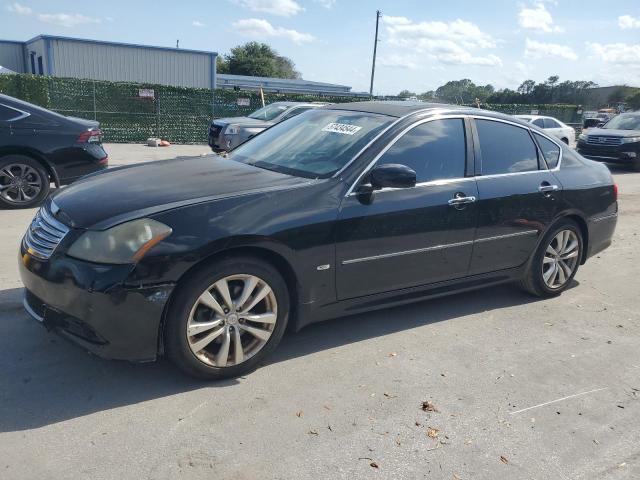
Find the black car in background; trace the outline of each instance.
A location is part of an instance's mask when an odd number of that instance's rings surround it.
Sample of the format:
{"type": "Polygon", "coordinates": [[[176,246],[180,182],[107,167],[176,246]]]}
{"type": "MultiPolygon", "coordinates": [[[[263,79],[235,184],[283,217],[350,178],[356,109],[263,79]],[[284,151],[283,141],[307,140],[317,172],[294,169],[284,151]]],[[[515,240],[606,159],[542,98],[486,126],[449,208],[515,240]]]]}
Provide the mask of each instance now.
{"type": "Polygon", "coordinates": [[[514,281],[536,296],[552,297],[566,290],[580,265],[610,245],[617,219],[617,190],[607,166],[585,159],[543,130],[509,116],[481,110],[411,102],[361,102],[314,109],[276,125],[230,152],[226,158],[214,155],[115,168],[93,175],[54,193],[36,215],[20,247],[19,270],[26,289],[25,309],[36,319],[101,356],[144,362],[165,354],[188,373],[209,379],[240,375],[257,366],[278,344],[288,324],[295,330],[321,320],[514,281]],[[39,244],[40,232],[55,232],[46,247],[39,244]]]}
{"type": "Polygon", "coordinates": [[[102,146],[102,134],[97,121],[68,117],[0,93],[0,208],[25,208],[37,205],[48,195],[51,181],[57,186],[70,183],[81,176],[106,168],[109,159],[102,146]]]}
{"type": "Polygon", "coordinates": [[[577,151],[585,157],[597,161],[632,166],[635,170],[640,171],[640,112],[631,112],[617,115],[610,120],[600,128],[591,128],[579,135],[577,146],[577,151]]]}

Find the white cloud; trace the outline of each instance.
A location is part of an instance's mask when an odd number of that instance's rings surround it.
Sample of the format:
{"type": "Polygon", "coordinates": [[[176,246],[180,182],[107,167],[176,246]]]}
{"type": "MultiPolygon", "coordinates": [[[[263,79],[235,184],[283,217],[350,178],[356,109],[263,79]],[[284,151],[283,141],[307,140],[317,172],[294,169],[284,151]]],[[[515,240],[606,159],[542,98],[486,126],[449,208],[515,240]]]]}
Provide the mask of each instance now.
{"type": "Polygon", "coordinates": [[[304,11],[304,9],[296,0],[232,0],[237,4],[252,11],[265,13],[273,15],[289,17],[304,11]]]}
{"type": "Polygon", "coordinates": [[[101,23],[101,19],[87,16],[80,14],[75,14],[58,13],[54,14],[38,14],[37,19],[43,22],[65,27],[74,27],[80,25],[101,23]]]}
{"type": "Polygon", "coordinates": [[[390,67],[403,68],[412,70],[416,70],[418,66],[415,56],[411,55],[392,54],[381,56],[377,61],[377,65],[390,67]]]}
{"type": "Polygon", "coordinates": [[[32,9],[29,7],[20,4],[16,2],[13,3],[6,6],[6,10],[10,12],[22,15],[29,15],[32,13],[32,9]]]}
{"type": "Polygon", "coordinates": [[[635,18],[629,15],[618,16],[618,24],[621,29],[629,29],[640,28],[640,18],[635,18]]]}
{"type": "Polygon", "coordinates": [[[250,19],[244,19],[234,22],[232,25],[236,32],[244,36],[257,38],[276,37],[288,39],[294,43],[299,44],[312,41],[315,39],[312,35],[281,27],[275,27],[267,21],[263,19],[258,19],[252,18],[250,19]]]}
{"type": "Polygon", "coordinates": [[[526,58],[539,59],[549,57],[557,57],[569,60],[577,60],[578,56],[573,49],[567,46],[558,44],[538,42],[527,38],[526,41],[526,45],[524,54],[526,58]]]}
{"type": "Polygon", "coordinates": [[[194,20],[192,23],[193,26],[196,27],[204,27],[207,26],[203,23],[197,20],[194,20]]]}
{"type": "Polygon", "coordinates": [[[405,17],[390,17],[384,16],[383,21],[386,27],[387,40],[389,44],[412,52],[426,54],[431,58],[443,63],[453,65],[468,65],[497,66],[502,65],[501,59],[494,54],[478,55],[475,51],[495,47],[497,42],[489,35],[481,31],[475,24],[459,19],[448,23],[436,21],[426,22],[415,22],[405,17]]]}
{"type": "Polygon", "coordinates": [[[330,9],[335,5],[336,1],[337,0],[314,0],[315,2],[319,4],[323,7],[329,9],[330,9]]]}
{"type": "Polygon", "coordinates": [[[612,44],[588,43],[587,44],[587,48],[603,61],[607,63],[622,65],[640,66],[640,44],[610,43],[612,44]]]}
{"type": "Polygon", "coordinates": [[[538,3],[532,7],[522,7],[518,15],[518,21],[521,28],[528,29],[547,33],[556,32],[560,32],[563,30],[559,27],[554,25],[553,18],[543,3],[538,3]]]}

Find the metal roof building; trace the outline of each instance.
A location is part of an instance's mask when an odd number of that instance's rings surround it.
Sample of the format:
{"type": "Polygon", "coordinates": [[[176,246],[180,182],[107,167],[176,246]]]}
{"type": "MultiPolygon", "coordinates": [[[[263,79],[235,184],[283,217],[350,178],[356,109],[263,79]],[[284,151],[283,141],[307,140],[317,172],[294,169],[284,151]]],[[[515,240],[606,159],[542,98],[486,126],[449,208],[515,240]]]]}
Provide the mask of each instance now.
{"type": "Polygon", "coordinates": [[[213,52],[102,41],[47,35],[40,35],[25,42],[0,40],[0,66],[19,73],[122,82],[146,83],[199,88],[230,88],[255,89],[261,87],[265,90],[286,93],[305,93],[333,95],[352,95],[351,87],[319,82],[233,75],[217,75],[216,70],[217,53],[213,52]]]}

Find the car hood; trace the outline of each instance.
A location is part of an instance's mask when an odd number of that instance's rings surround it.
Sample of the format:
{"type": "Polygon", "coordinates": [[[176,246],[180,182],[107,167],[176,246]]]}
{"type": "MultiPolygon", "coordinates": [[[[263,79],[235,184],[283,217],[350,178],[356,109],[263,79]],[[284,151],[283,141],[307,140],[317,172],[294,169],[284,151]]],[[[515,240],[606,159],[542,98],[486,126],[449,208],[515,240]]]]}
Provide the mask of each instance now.
{"type": "Polygon", "coordinates": [[[266,128],[274,124],[273,122],[256,119],[248,117],[230,117],[228,118],[223,118],[217,119],[212,122],[214,125],[225,126],[232,124],[237,124],[246,127],[262,127],[266,128]]]}
{"type": "Polygon", "coordinates": [[[640,136],[640,130],[624,130],[612,129],[594,128],[590,128],[585,131],[586,134],[591,135],[597,135],[617,137],[633,137],[640,136]]]}
{"type": "Polygon", "coordinates": [[[58,218],[73,227],[101,230],[134,218],[139,218],[181,206],[224,198],[293,187],[308,184],[310,180],[274,172],[212,155],[196,157],[184,157],[168,160],[114,168],[84,177],[53,195],[52,200],[59,209],[58,218]]]}

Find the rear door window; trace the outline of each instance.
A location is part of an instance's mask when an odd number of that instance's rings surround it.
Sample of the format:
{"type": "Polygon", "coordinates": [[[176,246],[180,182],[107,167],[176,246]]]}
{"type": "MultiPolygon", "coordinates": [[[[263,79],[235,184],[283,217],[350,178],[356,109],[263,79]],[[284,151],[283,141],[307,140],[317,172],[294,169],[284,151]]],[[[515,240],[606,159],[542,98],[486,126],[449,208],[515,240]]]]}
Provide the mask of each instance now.
{"type": "Polygon", "coordinates": [[[561,125],[553,119],[547,118],[545,118],[544,121],[544,128],[548,129],[553,128],[561,128],[561,125]]]}
{"type": "Polygon", "coordinates": [[[541,128],[544,128],[544,123],[543,119],[539,118],[537,119],[535,119],[532,123],[537,126],[541,128]]]}
{"type": "Polygon", "coordinates": [[[506,123],[496,121],[475,119],[478,132],[482,161],[481,171],[483,175],[490,175],[525,172],[538,170],[538,162],[537,149],[527,129],[519,127],[506,123]]]}
{"type": "Polygon", "coordinates": [[[465,176],[466,160],[466,147],[464,123],[462,119],[445,119],[427,122],[419,125],[410,130],[391,146],[387,152],[378,160],[377,164],[402,164],[415,170],[417,183],[446,179],[461,178],[465,176]]]}
{"type": "Polygon", "coordinates": [[[542,152],[544,158],[549,168],[551,169],[555,168],[558,164],[561,150],[560,147],[550,140],[545,137],[534,132],[534,135],[539,145],[542,152]]]}

